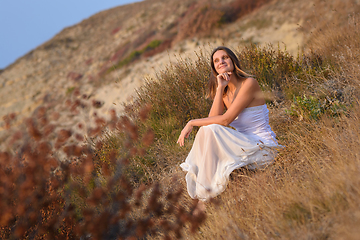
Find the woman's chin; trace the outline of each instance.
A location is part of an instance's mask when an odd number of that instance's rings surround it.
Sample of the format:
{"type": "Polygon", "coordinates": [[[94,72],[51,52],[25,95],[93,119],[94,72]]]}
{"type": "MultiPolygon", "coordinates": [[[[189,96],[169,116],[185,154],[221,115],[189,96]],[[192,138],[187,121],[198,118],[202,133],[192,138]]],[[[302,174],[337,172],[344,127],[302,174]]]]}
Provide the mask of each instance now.
{"type": "Polygon", "coordinates": [[[225,68],[221,69],[219,69],[218,72],[220,74],[227,72],[230,72],[225,68]]]}
{"type": "Polygon", "coordinates": [[[224,73],[228,73],[230,76],[232,73],[233,72],[228,70],[228,69],[225,68],[223,69],[218,70],[219,75],[220,74],[224,73]]]}

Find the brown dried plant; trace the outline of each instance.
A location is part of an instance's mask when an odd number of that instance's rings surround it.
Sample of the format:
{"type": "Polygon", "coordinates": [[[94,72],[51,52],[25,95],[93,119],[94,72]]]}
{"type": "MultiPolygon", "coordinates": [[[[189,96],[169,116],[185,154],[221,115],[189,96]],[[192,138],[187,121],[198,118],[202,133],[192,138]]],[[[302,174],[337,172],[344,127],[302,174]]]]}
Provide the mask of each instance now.
{"type": "MultiPolygon", "coordinates": [[[[178,204],[182,196],[182,187],[176,184],[165,192],[158,183],[150,183],[136,187],[127,178],[124,171],[130,159],[140,154],[144,154],[147,148],[152,145],[154,135],[151,129],[141,134],[135,123],[126,116],[118,117],[116,111],[112,110],[109,120],[94,114],[88,118],[88,123],[71,124],[71,126],[61,126],[62,121],[61,116],[69,114],[75,117],[85,113],[91,104],[75,92],[70,97],[60,108],[66,109],[61,112],[54,111],[52,103],[39,107],[32,116],[25,121],[23,127],[15,131],[0,154],[0,221],[0,239],[129,239],[160,235],[167,239],[181,237],[183,227],[190,225],[194,231],[205,219],[204,213],[192,214],[196,207],[196,203],[186,206],[178,204]],[[126,148],[119,149],[115,148],[109,149],[104,148],[108,141],[107,137],[109,132],[119,135],[119,139],[126,148]]],[[[150,106],[141,111],[140,119],[146,121],[150,106]]],[[[11,131],[11,120],[7,122],[11,131]]],[[[95,106],[100,107],[96,101],[95,106]]]]}

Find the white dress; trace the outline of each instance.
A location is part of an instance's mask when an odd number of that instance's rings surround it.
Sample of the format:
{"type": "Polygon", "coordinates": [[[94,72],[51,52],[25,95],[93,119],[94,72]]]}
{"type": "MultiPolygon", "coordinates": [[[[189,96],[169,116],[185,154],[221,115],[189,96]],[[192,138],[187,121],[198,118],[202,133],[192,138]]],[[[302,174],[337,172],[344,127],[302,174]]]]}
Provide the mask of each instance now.
{"type": "Polygon", "coordinates": [[[187,171],[186,178],[188,192],[191,197],[206,201],[216,196],[225,190],[229,177],[230,173],[235,169],[246,166],[251,169],[260,168],[272,163],[277,153],[277,149],[282,146],[277,143],[276,137],[269,124],[268,110],[266,104],[259,106],[251,107],[244,109],[230,125],[235,129],[216,124],[201,127],[196,135],[193,146],[184,163],[180,165],[183,170],[187,171]]]}

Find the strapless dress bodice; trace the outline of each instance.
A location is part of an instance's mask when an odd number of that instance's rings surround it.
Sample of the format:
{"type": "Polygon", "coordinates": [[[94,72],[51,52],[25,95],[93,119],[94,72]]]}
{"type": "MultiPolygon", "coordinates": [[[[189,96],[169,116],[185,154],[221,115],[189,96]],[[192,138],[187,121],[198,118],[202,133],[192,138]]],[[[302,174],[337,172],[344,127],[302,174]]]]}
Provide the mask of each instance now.
{"type": "Polygon", "coordinates": [[[260,138],[259,140],[266,142],[270,142],[269,141],[277,143],[275,134],[272,130],[269,124],[269,111],[266,104],[263,105],[245,108],[232,123],[228,124],[239,132],[254,136],[260,138]]]}

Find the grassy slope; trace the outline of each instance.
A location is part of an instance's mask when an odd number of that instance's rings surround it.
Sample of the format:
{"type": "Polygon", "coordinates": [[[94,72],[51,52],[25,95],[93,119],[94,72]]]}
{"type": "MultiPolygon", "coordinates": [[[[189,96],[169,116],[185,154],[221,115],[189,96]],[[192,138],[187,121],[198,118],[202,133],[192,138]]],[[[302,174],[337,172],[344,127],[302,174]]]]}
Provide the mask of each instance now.
{"type": "MultiPolygon", "coordinates": [[[[317,50],[295,58],[286,53],[270,47],[260,49],[254,46],[243,49],[239,53],[245,68],[256,76],[268,97],[268,105],[271,110],[270,120],[281,144],[287,146],[280,153],[274,165],[263,171],[250,172],[243,170],[235,171],[232,175],[230,183],[226,191],[215,199],[218,203],[208,204],[206,212],[209,218],[199,230],[200,234],[192,236],[196,239],[263,239],[270,238],[301,239],[322,239],[342,237],[353,240],[359,233],[355,227],[359,222],[359,147],[359,72],[358,68],[359,36],[357,20],[348,24],[341,34],[333,29],[326,29],[318,34],[311,47],[317,50]]],[[[207,60],[201,55],[196,66],[188,66],[185,61],[181,61],[158,75],[156,81],[151,81],[139,91],[139,105],[152,102],[153,106],[151,116],[145,124],[153,128],[158,140],[146,158],[153,158],[152,167],[147,167],[147,175],[152,179],[161,181],[166,186],[170,186],[169,177],[177,174],[183,176],[178,164],[183,160],[190,148],[194,134],[184,150],[177,147],[175,142],[180,130],[187,120],[206,115],[210,103],[204,99],[205,78],[204,71],[209,72],[207,60]]],[[[191,200],[187,197],[182,203],[186,205],[191,200]]]]}

